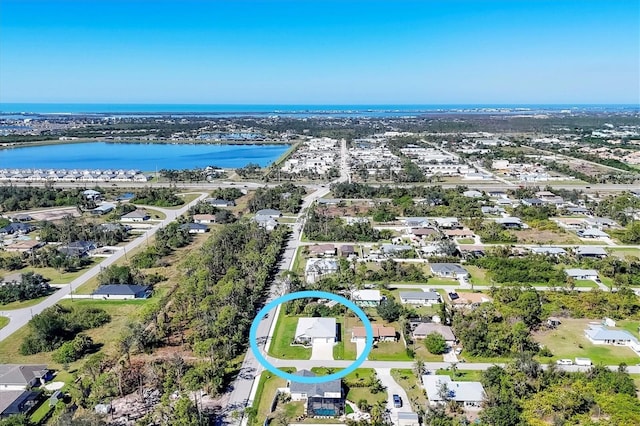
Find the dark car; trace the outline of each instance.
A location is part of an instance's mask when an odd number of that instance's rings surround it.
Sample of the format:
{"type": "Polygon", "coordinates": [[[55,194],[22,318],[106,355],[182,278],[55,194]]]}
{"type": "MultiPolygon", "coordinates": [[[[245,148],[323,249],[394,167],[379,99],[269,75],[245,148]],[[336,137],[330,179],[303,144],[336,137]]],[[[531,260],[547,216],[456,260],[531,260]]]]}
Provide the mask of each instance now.
{"type": "Polygon", "coordinates": [[[400,396],[396,394],[393,394],[392,398],[393,398],[394,407],[397,408],[401,408],[402,406],[402,400],[400,396]]]}
{"type": "Polygon", "coordinates": [[[448,293],[448,294],[451,300],[454,300],[459,298],[458,294],[455,292],[452,292],[448,293]]]}

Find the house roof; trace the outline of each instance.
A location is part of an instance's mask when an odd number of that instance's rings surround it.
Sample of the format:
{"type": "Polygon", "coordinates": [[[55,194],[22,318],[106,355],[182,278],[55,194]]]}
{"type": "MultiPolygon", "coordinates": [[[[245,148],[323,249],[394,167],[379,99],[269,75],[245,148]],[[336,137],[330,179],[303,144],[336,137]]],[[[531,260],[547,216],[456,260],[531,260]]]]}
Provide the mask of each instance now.
{"type": "Polygon", "coordinates": [[[530,249],[534,253],[540,254],[557,255],[562,255],[566,254],[566,252],[563,248],[559,247],[534,247],[530,249]]]}
{"type": "Polygon", "coordinates": [[[628,340],[638,345],[638,340],[632,334],[625,330],[617,329],[610,329],[605,327],[601,325],[591,325],[584,333],[594,340],[628,340]]]}
{"type": "Polygon", "coordinates": [[[456,339],[455,335],[450,327],[445,325],[433,323],[421,323],[414,329],[413,334],[415,335],[422,336],[422,335],[426,336],[433,333],[438,333],[443,336],[446,341],[455,341],[456,339]]]}
{"type": "Polygon", "coordinates": [[[411,230],[410,228],[410,233],[417,236],[421,236],[430,235],[434,234],[438,232],[436,229],[430,228],[412,228],[411,230]]]}
{"type": "Polygon", "coordinates": [[[456,224],[459,222],[457,217],[445,217],[443,218],[436,218],[435,221],[438,225],[445,225],[452,224],[456,224]]]}
{"type": "Polygon", "coordinates": [[[281,216],[282,213],[278,210],[274,209],[260,209],[262,210],[258,210],[256,213],[257,216],[281,216]]]}
{"type": "Polygon", "coordinates": [[[585,246],[580,246],[575,249],[575,253],[579,255],[586,255],[603,256],[607,256],[607,253],[605,249],[601,247],[585,246]]]}
{"type": "Polygon", "coordinates": [[[357,301],[367,301],[371,300],[376,301],[380,301],[382,298],[381,294],[379,290],[367,289],[362,290],[357,290],[353,292],[352,296],[352,300],[357,301]]]}
{"type": "Polygon", "coordinates": [[[409,245],[399,245],[393,244],[385,243],[381,245],[381,250],[385,253],[394,253],[411,250],[413,248],[409,245]]]}
{"type": "Polygon", "coordinates": [[[399,294],[401,299],[405,299],[428,300],[440,300],[440,296],[437,292],[427,291],[428,292],[422,291],[400,291],[399,294]]]}
{"type": "Polygon", "coordinates": [[[450,273],[465,274],[469,273],[459,264],[449,263],[432,263],[431,268],[432,272],[437,273],[450,273]]]}
{"type": "Polygon", "coordinates": [[[522,220],[520,218],[516,217],[506,217],[502,218],[498,218],[497,217],[496,222],[502,224],[507,224],[514,223],[521,224],[522,222],[522,220]]]}
{"type": "Polygon", "coordinates": [[[445,230],[444,233],[447,236],[470,236],[474,235],[474,231],[467,229],[456,229],[452,230],[445,230]]]}
{"type": "Polygon", "coordinates": [[[343,245],[340,247],[340,251],[343,253],[355,253],[355,249],[353,245],[343,245]]]}
{"type": "Polygon", "coordinates": [[[572,269],[565,269],[565,273],[569,276],[571,277],[590,276],[597,276],[598,274],[599,273],[595,270],[591,269],[583,269],[576,268],[572,269]]]}
{"type": "Polygon", "coordinates": [[[422,375],[422,381],[429,401],[433,402],[442,401],[442,399],[439,395],[439,389],[442,384],[446,384],[450,392],[449,398],[458,402],[473,401],[482,401],[485,395],[483,385],[479,382],[453,382],[450,377],[445,375],[422,375]]]}
{"type": "Polygon", "coordinates": [[[0,385],[26,386],[35,378],[39,378],[44,376],[48,370],[46,365],[39,364],[35,365],[4,364],[3,364],[0,364],[0,385]]]}
{"type": "Polygon", "coordinates": [[[215,221],[215,215],[209,214],[194,214],[193,217],[194,220],[208,220],[215,221]]]}
{"type": "MultiPolygon", "coordinates": [[[[388,326],[384,326],[380,324],[372,324],[373,334],[373,338],[396,337],[396,331],[394,327],[388,326]]],[[[353,337],[366,337],[366,332],[365,327],[359,326],[354,326],[352,330],[353,337]]]]}
{"type": "Polygon", "coordinates": [[[145,292],[149,290],[149,286],[140,285],[120,284],[111,284],[107,285],[103,285],[97,288],[93,295],[112,295],[133,296],[145,292]]]}
{"type": "Polygon", "coordinates": [[[314,270],[321,271],[337,271],[339,268],[338,262],[334,259],[320,258],[309,258],[306,263],[305,272],[314,270]]]}
{"type": "Polygon", "coordinates": [[[300,337],[317,338],[335,338],[336,334],[336,318],[310,317],[303,317],[298,319],[295,334],[296,339],[300,337]]]}
{"type": "Polygon", "coordinates": [[[599,237],[608,237],[608,234],[598,229],[594,228],[591,228],[577,231],[583,235],[587,235],[599,237]]]}
{"type": "Polygon", "coordinates": [[[452,300],[452,304],[463,304],[483,303],[492,301],[492,298],[482,293],[457,292],[459,298],[452,300]]]}
{"type": "MultiPolygon", "coordinates": [[[[341,379],[337,379],[331,381],[319,383],[303,383],[291,381],[289,387],[291,393],[303,393],[307,395],[307,397],[323,396],[327,393],[342,393],[341,379]]],[[[295,375],[305,377],[316,377],[313,372],[306,370],[300,370],[293,374],[295,375]]]]}
{"type": "Polygon", "coordinates": [[[126,214],[121,217],[123,218],[142,218],[149,217],[149,215],[147,211],[138,209],[138,210],[133,211],[126,214]]]}
{"type": "Polygon", "coordinates": [[[309,252],[312,253],[324,253],[328,251],[333,251],[334,253],[336,249],[333,244],[318,244],[316,245],[308,246],[309,252]]]}
{"type": "Polygon", "coordinates": [[[196,230],[207,230],[208,228],[206,224],[194,223],[187,223],[180,226],[181,229],[196,230]]]}

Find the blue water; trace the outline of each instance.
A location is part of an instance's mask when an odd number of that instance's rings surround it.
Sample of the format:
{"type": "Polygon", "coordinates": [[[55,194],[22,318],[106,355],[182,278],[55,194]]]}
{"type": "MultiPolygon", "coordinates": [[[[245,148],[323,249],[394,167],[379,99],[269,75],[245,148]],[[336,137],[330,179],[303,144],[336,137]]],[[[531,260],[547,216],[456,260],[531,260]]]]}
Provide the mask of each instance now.
{"type": "Polygon", "coordinates": [[[439,112],[479,112],[493,110],[505,112],[509,110],[513,113],[568,110],[581,111],[638,111],[639,105],[559,104],[481,104],[397,105],[288,105],[264,104],[260,105],[240,104],[111,104],[35,103],[0,103],[0,114],[103,114],[141,114],[145,115],[170,114],[183,115],[187,114],[221,116],[271,115],[290,116],[350,116],[383,117],[403,116],[439,112]]]}
{"type": "Polygon", "coordinates": [[[5,149],[0,149],[0,168],[38,168],[69,169],[73,168],[90,169],[135,169],[145,171],[153,171],[161,169],[191,169],[199,167],[214,166],[225,168],[240,168],[252,162],[264,167],[276,160],[288,149],[290,145],[234,145],[200,144],[151,144],[95,142],[51,145],[5,149]]]}

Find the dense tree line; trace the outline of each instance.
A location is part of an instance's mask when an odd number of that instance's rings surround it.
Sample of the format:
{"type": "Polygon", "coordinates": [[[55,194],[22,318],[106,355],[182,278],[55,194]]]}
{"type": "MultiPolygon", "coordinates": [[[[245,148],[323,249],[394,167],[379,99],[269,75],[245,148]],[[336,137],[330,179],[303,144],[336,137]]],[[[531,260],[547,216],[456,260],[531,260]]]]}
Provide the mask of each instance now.
{"type": "Polygon", "coordinates": [[[412,263],[401,263],[390,259],[380,263],[380,268],[376,270],[371,270],[361,271],[357,269],[357,273],[362,281],[387,282],[426,282],[427,278],[424,274],[420,266],[412,263]]]}
{"type": "Polygon", "coordinates": [[[68,206],[79,206],[85,199],[82,195],[83,189],[76,188],[64,189],[49,187],[33,187],[11,186],[0,186],[0,206],[4,212],[23,210],[38,208],[68,206]]]}
{"type": "Polygon", "coordinates": [[[30,267],[48,267],[53,268],[59,271],[71,272],[76,271],[92,263],[92,260],[88,257],[70,256],[58,250],[58,247],[52,246],[46,246],[30,253],[23,253],[22,258],[30,267]]]}
{"type": "Polygon", "coordinates": [[[520,217],[523,221],[540,220],[548,220],[549,218],[557,215],[557,210],[555,206],[547,204],[540,206],[530,206],[520,205],[513,209],[513,216],[520,217]]]}
{"type": "Polygon", "coordinates": [[[189,218],[191,221],[194,214],[210,214],[215,216],[215,223],[230,223],[236,220],[234,214],[230,211],[226,209],[214,206],[209,203],[200,201],[195,205],[190,208],[188,212],[189,218]]]}
{"type": "Polygon", "coordinates": [[[268,188],[258,188],[255,192],[254,197],[249,201],[248,206],[249,211],[254,213],[262,209],[276,209],[284,212],[297,213],[300,209],[301,204],[306,192],[304,187],[294,185],[290,183],[286,183],[276,187],[268,188]]]}
{"type": "Polygon", "coordinates": [[[163,265],[159,263],[161,259],[171,253],[176,249],[188,245],[192,240],[192,236],[187,229],[181,228],[181,224],[177,222],[173,222],[165,227],[158,230],[156,234],[155,243],[145,248],[142,252],[135,255],[131,260],[131,265],[137,268],[149,268],[163,265]]]}
{"type": "Polygon", "coordinates": [[[610,195],[599,202],[594,208],[594,212],[597,216],[604,217],[609,217],[624,226],[631,221],[634,211],[640,211],[640,198],[628,192],[624,192],[616,195],[610,195]]]}
{"type": "Polygon", "coordinates": [[[101,245],[115,245],[126,240],[128,236],[128,231],[124,226],[118,225],[109,228],[93,223],[88,223],[82,218],[75,218],[69,215],[57,222],[45,221],[38,222],[40,240],[47,242],[55,242],[68,243],[76,241],[91,241],[101,245]]]}
{"type": "Polygon", "coordinates": [[[509,257],[492,254],[483,257],[471,260],[470,263],[488,270],[487,274],[491,279],[497,283],[542,284],[549,286],[564,286],[566,279],[565,273],[561,270],[544,255],[530,255],[523,257],[509,257]]]}
{"type": "Polygon", "coordinates": [[[210,169],[194,168],[196,169],[184,169],[180,170],[172,169],[163,169],[159,170],[159,175],[171,182],[194,182],[207,181],[213,179],[222,177],[223,173],[219,172],[215,172],[210,169]]]}
{"type": "Polygon", "coordinates": [[[242,191],[238,188],[234,188],[228,187],[230,188],[217,188],[209,195],[213,198],[225,200],[236,200],[244,195],[242,191]]]}
{"type": "Polygon", "coordinates": [[[518,356],[514,362],[504,367],[494,366],[483,372],[481,381],[487,395],[484,409],[480,414],[481,424],[493,426],[510,425],[518,426],[533,425],[601,425],[622,426],[640,424],[640,404],[636,396],[635,384],[623,365],[616,371],[612,371],[602,366],[595,366],[585,372],[564,372],[552,367],[545,370],[526,352],[518,356]]]}
{"type": "Polygon", "coordinates": [[[568,316],[576,318],[601,318],[608,317],[619,320],[622,319],[640,319],[640,303],[638,298],[632,290],[628,288],[622,288],[615,292],[606,292],[599,289],[594,289],[586,292],[572,291],[553,291],[544,293],[544,300],[545,302],[543,306],[545,314],[559,316],[568,316]]]}
{"type": "Polygon", "coordinates": [[[147,187],[135,191],[135,196],[134,200],[136,204],[151,205],[161,207],[169,207],[178,206],[184,204],[184,199],[176,195],[174,190],[170,188],[162,188],[147,187]]]}
{"type": "Polygon", "coordinates": [[[315,241],[358,241],[362,242],[369,241],[377,241],[391,238],[392,232],[388,230],[378,230],[373,228],[369,222],[360,222],[348,225],[340,218],[334,218],[326,216],[315,210],[311,210],[305,223],[304,232],[309,239],[315,241]]]}
{"type": "Polygon", "coordinates": [[[0,304],[5,304],[13,302],[33,299],[51,294],[51,289],[42,276],[32,272],[28,272],[21,275],[21,280],[18,282],[8,282],[0,285],[0,304]]]}
{"type": "Polygon", "coordinates": [[[102,309],[82,306],[70,307],[55,305],[46,309],[39,314],[34,316],[28,323],[29,333],[24,339],[20,347],[20,354],[29,355],[53,350],[58,348],[65,342],[74,339],[78,333],[88,329],[98,327],[110,321],[110,315],[102,309]]]}

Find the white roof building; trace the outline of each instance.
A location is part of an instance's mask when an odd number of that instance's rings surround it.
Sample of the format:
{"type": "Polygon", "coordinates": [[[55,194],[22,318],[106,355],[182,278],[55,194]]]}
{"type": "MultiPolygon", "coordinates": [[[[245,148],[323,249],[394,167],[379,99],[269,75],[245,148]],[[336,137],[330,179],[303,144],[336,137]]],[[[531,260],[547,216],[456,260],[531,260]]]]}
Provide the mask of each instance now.
{"type": "Polygon", "coordinates": [[[453,400],[462,404],[466,407],[480,407],[485,397],[485,392],[481,382],[459,382],[453,381],[448,375],[422,375],[422,381],[431,405],[435,405],[446,402],[448,400],[453,400]],[[442,391],[445,386],[447,391],[444,395],[442,391]]]}

